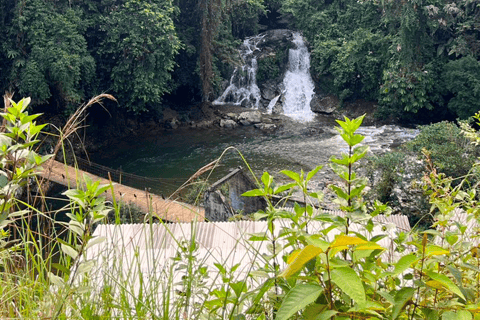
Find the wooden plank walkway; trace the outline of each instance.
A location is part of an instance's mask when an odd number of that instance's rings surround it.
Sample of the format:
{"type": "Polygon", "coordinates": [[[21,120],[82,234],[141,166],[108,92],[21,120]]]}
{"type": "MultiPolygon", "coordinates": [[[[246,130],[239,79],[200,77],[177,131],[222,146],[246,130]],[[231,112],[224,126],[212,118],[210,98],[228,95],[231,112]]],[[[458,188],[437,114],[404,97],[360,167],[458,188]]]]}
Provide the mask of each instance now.
{"type": "MultiPolygon", "coordinates": [[[[121,201],[125,203],[132,203],[142,209],[145,213],[152,212],[159,218],[167,221],[176,222],[189,222],[194,220],[203,221],[205,213],[203,208],[190,205],[172,200],[167,200],[154,194],[148,193],[146,191],[137,189],[113,182],[114,195],[116,201],[121,201]]],[[[64,164],[54,160],[50,160],[43,166],[45,170],[39,175],[48,180],[52,181],[71,188],[77,188],[77,181],[83,181],[83,175],[87,175],[94,181],[100,181],[100,184],[110,184],[109,180],[97,176],[64,164]]],[[[111,201],[114,199],[110,188],[106,193],[106,198],[111,201]]]]}

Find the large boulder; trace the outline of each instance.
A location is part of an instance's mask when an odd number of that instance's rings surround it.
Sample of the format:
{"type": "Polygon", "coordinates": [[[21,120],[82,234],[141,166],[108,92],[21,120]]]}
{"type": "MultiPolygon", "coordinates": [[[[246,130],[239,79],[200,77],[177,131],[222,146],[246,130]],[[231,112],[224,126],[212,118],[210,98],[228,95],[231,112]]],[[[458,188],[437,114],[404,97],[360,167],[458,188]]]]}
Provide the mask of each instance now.
{"type": "Polygon", "coordinates": [[[219,125],[223,128],[227,128],[229,129],[234,128],[238,125],[237,124],[234,120],[226,119],[221,119],[219,125]]]}
{"type": "Polygon", "coordinates": [[[262,120],[262,114],[258,111],[247,111],[240,113],[240,114],[238,118],[240,123],[243,125],[249,125],[257,123],[260,123],[262,120]]]}
{"type": "Polygon", "coordinates": [[[339,102],[338,99],[332,96],[327,96],[321,97],[317,94],[315,94],[312,99],[310,103],[310,106],[312,111],[317,113],[330,114],[334,112],[337,108],[339,106],[339,102]]]}

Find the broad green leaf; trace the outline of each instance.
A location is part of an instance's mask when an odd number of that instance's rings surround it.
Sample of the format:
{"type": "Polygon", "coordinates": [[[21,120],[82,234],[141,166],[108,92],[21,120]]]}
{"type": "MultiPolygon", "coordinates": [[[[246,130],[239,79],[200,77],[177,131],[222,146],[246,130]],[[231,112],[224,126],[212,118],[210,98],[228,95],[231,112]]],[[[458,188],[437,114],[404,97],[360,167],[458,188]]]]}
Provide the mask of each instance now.
{"type": "Polygon", "coordinates": [[[287,176],[293,180],[298,183],[301,183],[300,175],[298,173],[288,170],[282,170],[281,173],[287,176]]]}
{"type": "Polygon", "coordinates": [[[50,272],[48,272],[48,277],[53,284],[59,287],[63,287],[65,284],[64,280],[58,276],[57,276],[50,272]]]}
{"type": "Polygon", "coordinates": [[[367,243],[358,245],[354,248],[355,251],[360,250],[384,250],[386,249],[376,243],[370,242],[367,243]]]}
{"type": "Polygon", "coordinates": [[[264,185],[265,189],[268,189],[273,181],[273,177],[267,172],[264,172],[261,178],[262,182],[264,185]]]}
{"type": "Polygon", "coordinates": [[[472,320],[472,315],[469,311],[465,310],[458,310],[457,313],[457,320],[472,320]]]}
{"type": "Polygon", "coordinates": [[[252,189],[254,190],[247,191],[242,194],[242,196],[247,197],[265,196],[265,192],[263,190],[259,189],[252,189]]]}
{"type": "Polygon", "coordinates": [[[88,260],[90,261],[85,261],[81,263],[78,267],[77,272],[79,275],[82,274],[87,273],[91,271],[95,264],[96,263],[92,260],[88,260]]]}
{"type": "Polygon", "coordinates": [[[428,245],[425,250],[425,254],[426,256],[441,255],[447,255],[451,252],[450,251],[439,246],[433,245],[428,245]]]}
{"type": "Polygon", "coordinates": [[[312,303],[305,308],[302,314],[302,319],[305,320],[315,320],[318,315],[327,308],[327,305],[326,304],[322,304],[312,303]]]}
{"type": "Polygon", "coordinates": [[[306,181],[310,181],[315,175],[318,171],[322,169],[324,167],[321,165],[319,166],[318,166],[311,171],[307,174],[306,181]]]}
{"type": "Polygon", "coordinates": [[[410,254],[405,256],[404,256],[398,260],[399,261],[395,264],[395,268],[393,272],[393,276],[396,276],[402,273],[409,268],[410,268],[411,265],[419,260],[414,254],[410,254]]]}
{"type": "Polygon", "coordinates": [[[69,246],[62,243],[61,246],[62,251],[66,254],[74,259],[78,256],[78,252],[76,250],[69,246]]]}
{"type": "Polygon", "coordinates": [[[298,284],[288,292],[284,298],[282,303],[276,315],[276,320],[286,320],[288,319],[297,312],[315,301],[323,291],[323,287],[319,285],[313,284],[298,284]]]}
{"type": "Polygon", "coordinates": [[[318,315],[315,319],[316,320],[327,320],[329,319],[338,313],[338,311],[332,310],[327,310],[319,314],[318,315]]]}
{"type": "Polygon", "coordinates": [[[362,282],[360,278],[354,270],[349,267],[340,267],[342,268],[333,269],[331,272],[331,278],[334,283],[345,293],[356,302],[361,306],[365,305],[366,300],[364,288],[362,282]]]}
{"type": "Polygon", "coordinates": [[[291,183],[287,184],[280,186],[279,187],[274,189],[274,194],[277,194],[283,192],[292,188],[296,186],[296,184],[294,183],[291,183]]]}
{"type": "Polygon", "coordinates": [[[450,291],[465,300],[465,297],[461,291],[455,284],[452,280],[445,275],[436,273],[431,271],[427,271],[426,274],[432,279],[439,282],[444,286],[450,291]]]}
{"type": "Polygon", "coordinates": [[[396,319],[407,303],[407,302],[411,300],[415,291],[415,289],[411,287],[405,287],[398,290],[396,294],[394,299],[395,301],[392,312],[392,319],[396,319]]]}
{"type": "Polygon", "coordinates": [[[312,245],[308,245],[301,250],[295,258],[292,263],[288,265],[286,269],[278,276],[282,277],[287,278],[303,268],[304,265],[313,258],[324,251],[320,248],[312,245]]]}
{"type": "Polygon", "coordinates": [[[97,244],[104,242],[107,239],[103,236],[97,236],[97,237],[90,239],[87,244],[85,248],[86,249],[87,249],[97,244]]]}
{"type": "Polygon", "coordinates": [[[330,247],[334,248],[335,247],[341,247],[351,245],[353,245],[364,244],[368,242],[358,237],[354,237],[343,235],[339,235],[339,237],[338,235],[333,243],[332,243],[330,247]]]}
{"type": "Polygon", "coordinates": [[[452,311],[447,311],[442,314],[442,320],[472,320],[473,318],[472,314],[468,311],[464,310],[458,310],[456,313],[452,311]]]}

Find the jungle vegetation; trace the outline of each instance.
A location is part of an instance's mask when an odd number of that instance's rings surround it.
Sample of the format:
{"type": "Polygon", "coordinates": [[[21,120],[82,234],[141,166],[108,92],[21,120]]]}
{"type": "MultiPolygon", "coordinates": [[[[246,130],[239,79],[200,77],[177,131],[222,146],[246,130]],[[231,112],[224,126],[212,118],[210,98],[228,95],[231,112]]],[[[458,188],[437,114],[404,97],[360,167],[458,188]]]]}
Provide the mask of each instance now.
{"type": "Polygon", "coordinates": [[[14,92],[19,96],[30,96],[34,107],[42,111],[71,113],[73,106],[99,93],[108,92],[119,99],[118,109],[138,114],[151,111],[161,111],[165,103],[194,109],[200,101],[210,101],[218,94],[223,80],[228,78],[231,65],[238,62],[236,50],[242,38],[273,28],[288,28],[302,31],[312,50],[311,69],[317,85],[324,93],[337,95],[343,101],[362,99],[379,102],[381,115],[411,121],[423,116],[439,119],[471,116],[478,109],[480,98],[480,4],[478,0],[410,0],[406,1],[350,0],[135,0],[68,1],[62,0],[1,0],[0,7],[0,92],[14,92]]]}

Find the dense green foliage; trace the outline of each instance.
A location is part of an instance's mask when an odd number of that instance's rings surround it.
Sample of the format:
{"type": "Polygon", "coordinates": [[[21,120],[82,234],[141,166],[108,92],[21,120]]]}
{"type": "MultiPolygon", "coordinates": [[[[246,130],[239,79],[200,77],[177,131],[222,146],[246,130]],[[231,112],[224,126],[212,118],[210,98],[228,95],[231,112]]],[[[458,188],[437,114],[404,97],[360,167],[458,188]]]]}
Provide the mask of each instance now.
{"type": "Polygon", "coordinates": [[[298,1],[284,0],[281,10],[293,16],[295,26],[303,31],[312,46],[312,68],[321,88],[337,95],[343,100],[359,98],[378,100],[381,107],[380,115],[411,120],[419,110],[440,117],[448,116],[447,105],[451,114],[464,118],[472,115],[478,108],[478,75],[479,44],[480,28],[478,24],[480,9],[478,1],[389,1],[325,1],[303,0],[298,1]]]}
{"type": "MultiPolygon", "coordinates": [[[[312,52],[311,69],[318,88],[326,93],[336,94],[341,100],[366,99],[380,102],[380,116],[415,121],[416,113],[429,114],[439,118],[450,116],[467,117],[477,111],[479,102],[480,8],[478,0],[430,0],[397,2],[341,0],[242,0],[234,1],[212,0],[157,0],[149,2],[135,0],[70,1],[6,0],[1,2],[0,31],[0,90],[31,96],[34,105],[47,105],[54,112],[63,111],[97,93],[108,92],[118,97],[120,106],[136,113],[160,109],[166,98],[169,103],[191,107],[195,101],[214,99],[220,92],[223,81],[229,77],[233,66],[239,62],[237,48],[243,38],[274,27],[287,27],[300,30],[309,42],[312,52]],[[279,24],[276,20],[280,14],[283,22],[279,24]]],[[[260,66],[259,80],[277,76],[274,60],[267,58],[260,66]]]]}

